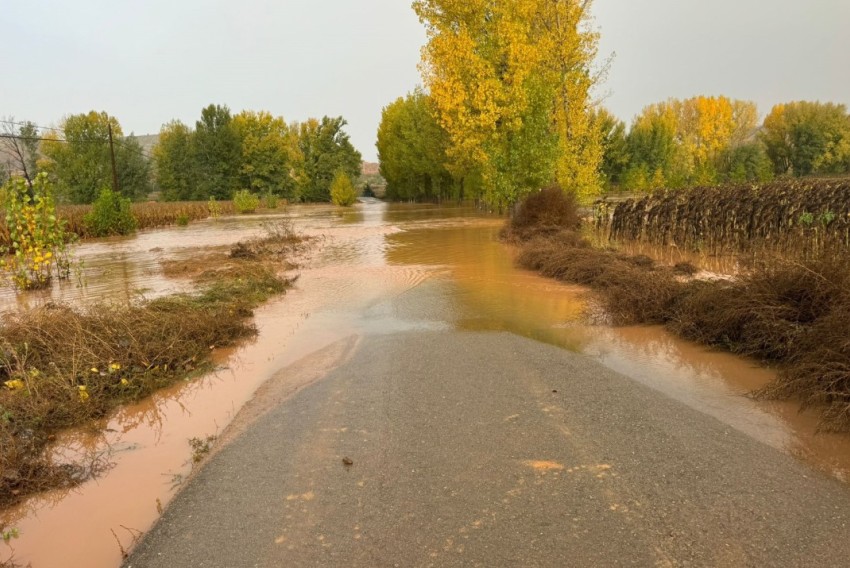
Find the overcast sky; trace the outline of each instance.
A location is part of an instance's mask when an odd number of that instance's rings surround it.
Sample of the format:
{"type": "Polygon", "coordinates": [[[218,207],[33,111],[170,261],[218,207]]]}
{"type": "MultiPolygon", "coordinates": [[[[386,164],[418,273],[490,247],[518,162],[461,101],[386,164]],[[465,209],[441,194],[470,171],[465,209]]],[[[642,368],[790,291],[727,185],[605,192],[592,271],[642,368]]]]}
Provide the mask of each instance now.
{"type": "MultiPolygon", "coordinates": [[[[56,124],[63,115],[103,109],[118,118],[126,133],[156,133],[163,123],[176,118],[193,125],[202,107],[212,102],[228,105],[235,113],[243,109],[266,110],[290,120],[341,114],[348,120],[351,139],[367,160],[376,160],[374,141],[382,107],[421,82],[417,68],[424,33],[407,0],[152,0],[137,3],[108,0],[0,0],[5,48],[0,56],[4,76],[0,82],[0,114],[45,125],[56,124]]],[[[594,0],[595,25],[601,33],[600,57],[614,54],[607,80],[598,93],[614,113],[628,122],[645,105],[669,98],[715,93],[756,101],[763,115],[777,102],[804,99],[850,103],[850,0],[594,0]]]]}

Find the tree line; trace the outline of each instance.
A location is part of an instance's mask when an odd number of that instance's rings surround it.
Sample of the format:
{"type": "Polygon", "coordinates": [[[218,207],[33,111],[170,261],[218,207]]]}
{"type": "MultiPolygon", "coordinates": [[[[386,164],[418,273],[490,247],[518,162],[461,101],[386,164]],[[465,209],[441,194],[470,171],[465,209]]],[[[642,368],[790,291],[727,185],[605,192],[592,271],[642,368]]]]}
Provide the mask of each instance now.
{"type": "Polygon", "coordinates": [[[265,111],[243,111],[234,115],[226,105],[209,105],[201,111],[201,118],[191,127],[179,121],[171,121],[162,127],[158,140],[150,156],[133,135],[125,136],[117,119],[104,112],[93,112],[67,116],[56,129],[42,129],[30,122],[17,123],[10,119],[4,122],[0,142],[10,164],[5,175],[19,175],[31,183],[38,171],[45,171],[54,183],[60,200],[75,203],[92,203],[103,189],[113,187],[109,132],[111,128],[119,193],[129,199],[143,199],[158,190],[164,200],[185,200],[230,199],[235,192],[241,190],[297,201],[330,201],[333,178],[343,175],[353,181],[361,172],[361,156],[351,143],[342,117],[330,117],[290,123],[265,111]]]}
{"type": "Polygon", "coordinates": [[[646,107],[634,120],[628,133],[624,124],[602,109],[597,114],[604,152],[600,170],[604,187],[611,189],[644,190],[660,187],[672,188],[742,182],[765,182],[777,177],[801,177],[817,175],[840,175],[850,173],[850,115],[842,104],[801,101],[777,104],[760,124],[756,103],[727,98],[700,96],[684,100],[672,99],[646,107]]]}
{"type": "Polygon", "coordinates": [[[428,39],[421,64],[424,86],[384,107],[377,140],[381,172],[387,183],[387,197],[405,200],[478,199],[495,208],[508,208],[529,192],[555,183],[586,201],[604,192],[765,180],[780,176],[832,175],[850,173],[850,122],[845,105],[815,102],[793,102],[775,106],[761,124],[755,103],[718,96],[699,96],[684,100],[673,99],[648,106],[635,118],[629,127],[591,99],[590,92],[607,67],[594,68],[598,38],[589,21],[590,0],[518,0],[506,4],[483,0],[415,0],[413,7],[426,29],[428,39]]]}
{"type": "Polygon", "coordinates": [[[592,124],[590,90],[599,76],[592,68],[599,36],[589,25],[589,1],[517,0],[509,3],[484,0],[415,0],[413,7],[426,29],[428,41],[423,51],[422,72],[426,91],[417,91],[385,108],[378,134],[378,149],[389,196],[408,199],[478,199],[499,210],[510,207],[530,191],[554,181],[583,195],[595,193],[602,146],[592,124]]]}

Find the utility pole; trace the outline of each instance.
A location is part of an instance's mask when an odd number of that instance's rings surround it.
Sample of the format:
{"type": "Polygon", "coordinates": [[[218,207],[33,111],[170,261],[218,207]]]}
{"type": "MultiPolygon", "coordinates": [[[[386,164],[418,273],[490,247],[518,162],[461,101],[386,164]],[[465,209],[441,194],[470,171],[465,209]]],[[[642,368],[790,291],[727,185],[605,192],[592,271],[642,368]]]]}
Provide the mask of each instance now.
{"type": "Polygon", "coordinates": [[[116,194],[119,192],[117,171],[114,150],[113,139],[113,135],[112,131],[111,122],[108,122],[108,133],[111,159],[113,182],[113,190],[116,194]]]}

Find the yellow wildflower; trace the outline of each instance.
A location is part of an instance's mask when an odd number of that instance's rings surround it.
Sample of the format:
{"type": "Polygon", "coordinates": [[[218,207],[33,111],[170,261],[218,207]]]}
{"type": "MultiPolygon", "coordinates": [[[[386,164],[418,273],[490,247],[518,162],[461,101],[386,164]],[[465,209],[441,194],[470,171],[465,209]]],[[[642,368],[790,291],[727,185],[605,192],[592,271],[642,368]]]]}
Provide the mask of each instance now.
{"type": "Polygon", "coordinates": [[[129,385],[129,381],[125,378],[122,378],[121,381],[121,385],[125,386],[129,385]]]}
{"type": "Polygon", "coordinates": [[[77,387],[78,389],[78,393],[80,402],[86,402],[89,398],[89,394],[85,385],[82,385],[77,387]]]}
{"type": "Polygon", "coordinates": [[[93,367],[89,370],[93,373],[97,373],[100,371],[95,367],[93,367]]]}
{"type": "Polygon", "coordinates": [[[110,371],[113,372],[117,371],[121,369],[121,365],[118,363],[111,363],[109,367],[110,371]]]}
{"type": "Polygon", "coordinates": [[[5,380],[4,385],[11,390],[19,390],[24,388],[25,384],[22,380],[18,379],[6,381],[5,380]]]}

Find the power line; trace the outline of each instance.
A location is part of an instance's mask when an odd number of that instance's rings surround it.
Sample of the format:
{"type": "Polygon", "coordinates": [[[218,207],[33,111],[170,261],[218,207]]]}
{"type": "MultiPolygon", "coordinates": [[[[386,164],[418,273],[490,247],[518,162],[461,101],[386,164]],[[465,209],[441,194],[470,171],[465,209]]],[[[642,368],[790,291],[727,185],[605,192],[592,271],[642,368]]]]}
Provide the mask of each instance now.
{"type": "MultiPolygon", "coordinates": [[[[66,139],[56,138],[46,138],[42,136],[27,136],[3,133],[0,133],[0,138],[24,140],[27,141],[43,141],[65,143],[78,143],[107,144],[109,139],[99,140],[78,140],[70,141],[66,139]]],[[[155,157],[148,153],[141,146],[133,147],[126,144],[126,139],[131,137],[124,137],[119,140],[114,140],[114,143],[128,150],[136,152],[152,161],[155,157]]],[[[56,130],[65,134],[63,130],[59,128],[52,128],[40,127],[33,125],[36,129],[56,130]]],[[[26,123],[17,123],[0,119],[0,123],[22,125],[26,125],[26,123]]]]}

